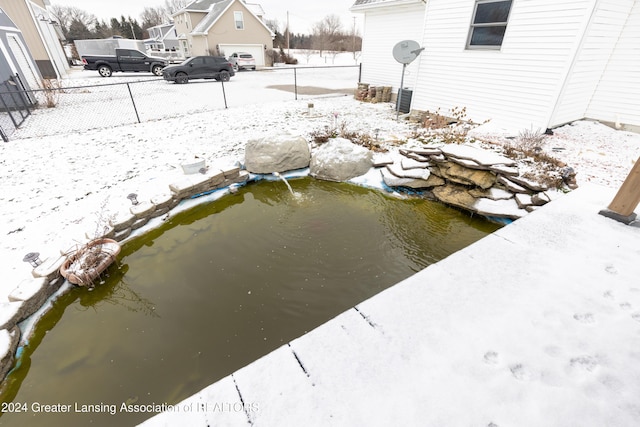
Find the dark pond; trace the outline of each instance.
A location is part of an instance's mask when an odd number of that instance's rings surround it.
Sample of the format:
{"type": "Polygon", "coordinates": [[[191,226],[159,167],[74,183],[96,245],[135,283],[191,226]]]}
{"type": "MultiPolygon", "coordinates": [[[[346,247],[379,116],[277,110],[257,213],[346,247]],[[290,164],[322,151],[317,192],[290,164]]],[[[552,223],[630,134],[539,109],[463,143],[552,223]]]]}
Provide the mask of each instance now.
{"type": "Polygon", "coordinates": [[[151,415],[119,411],[122,403],[174,404],[403,279],[496,230],[500,226],[424,199],[399,200],[379,191],[304,178],[291,181],[292,188],[303,197],[294,199],[282,182],[260,182],[241,188],[239,193],[179,214],[159,228],[124,245],[119,262],[108,270],[109,277],[93,291],[77,288],[57,300],[52,310],[44,316],[22,358],[20,367],[14,370],[2,390],[1,400],[26,409],[26,413],[3,413],[0,424],[10,426],[135,425],[151,415]],[[117,413],[77,413],[83,405],[117,405],[117,413]],[[70,405],[71,413],[36,413],[40,405],[70,405]]]}

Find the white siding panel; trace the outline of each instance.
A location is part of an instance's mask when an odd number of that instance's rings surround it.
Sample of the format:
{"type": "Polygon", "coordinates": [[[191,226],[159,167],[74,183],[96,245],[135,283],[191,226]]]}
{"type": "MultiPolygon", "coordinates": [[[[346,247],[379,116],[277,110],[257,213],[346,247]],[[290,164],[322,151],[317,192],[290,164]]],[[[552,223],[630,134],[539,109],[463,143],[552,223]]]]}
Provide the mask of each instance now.
{"type": "MultiPolygon", "coordinates": [[[[586,116],[594,119],[613,122],[618,121],[623,124],[628,124],[640,127],[640,0],[633,1],[631,11],[613,52],[606,66],[602,77],[597,86],[595,93],[588,106],[586,116]]],[[[620,2],[609,2],[608,7],[619,6],[620,2]]]]}
{"type": "MultiPolygon", "coordinates": [[[[424,7],[423,3],[412,6],[401,7],[397,6],[392,8],[373,11],[365,13],[363,36],[362,61],[362,82],[377,86],[393,86],[394,93],[399,87],[402,75],[402,65],[393,58],[392,51],[395,44],[403,40],[414,40],[420,43],[423,33],[424,7]]],[[[406,68],[404,86],[410,88],[415,87],[419,61],[416,60],[406,68]]]]}
{"type": "Polygon", "coordinates": [[[453,107],[466,107],[469,118],[475,121],[492,120],[496,125],[513,130],[547,127],[551,113],[582,30],[585,26],[591,0],[560,1],[552,0],[514,0],[504,41],[501,50],[465,50],[473,10],[474,2],[465,0],[432,0],[428,2],[424,44],[427,49],[420,58],[421,81],[419,89],[414,95],[413,109],[433,111],[439,107],[443,112],[453,107]]]}
{"type": "Polygon", "coordinates": [[[566,83],[559,97],[557,107],[550,122],[550,126],[560,125],[587,116],[587,109],[620,35],[634,0],[600,0],[597,5],[585,34],[574,63],[567,78],[566,83]]]}
{"type": "Polygon", "coordinates": [[[393,60],[391,53],[394,44],[403,39],[416,39],[426,50],[408,69],[404,84],[414,90],[412,109],[447,111],[454,107],[466,107],[469,118],[477,122],[492,120],[496,125],[515,131],[532,128],[544,128],[587,117],[613,121],[612,116],[620,117],[623,123],[640,124],[640,0],[515,0],[513,4],[504,41],[500,50],[468,50],[466,46],[474,5],[473,0],[428,0],[425,11],[422,5],[373,8],[365,13],[365,25],[363,45],[363,82],[378,85],[390,85],[397,89],[402,66],[393,60]]]}

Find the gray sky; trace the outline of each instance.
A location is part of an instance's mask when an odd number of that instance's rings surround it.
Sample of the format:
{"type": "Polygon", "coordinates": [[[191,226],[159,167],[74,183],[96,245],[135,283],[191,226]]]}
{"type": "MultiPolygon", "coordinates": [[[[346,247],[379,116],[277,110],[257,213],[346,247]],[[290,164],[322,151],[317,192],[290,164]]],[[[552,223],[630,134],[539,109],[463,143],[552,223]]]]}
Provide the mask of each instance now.
{"type": "MultiPolygon", "coordinates": [[[[310,33],[311,27],[314,23],[319,21],[329,14],[335,14],[340,16],[344,31],[351,31],[354,23],[353,17],[356,17],[356,28],[361,28],[362,15],[349,13],[349,8],[354,4],[356,0],[323,0],[310,2],[297,0],[250,0],[247,2],[260,4],[265,11],[265,19],[276,19],[280,24],[280,32],[285,29],[288,10],[289,14],[289,21],[292,33],[310,33]]],[[[113,17],[128,16],[138,19],[141,13],[145,7],[158,7],[164,4],[164,0],[51,0],[52,4],[77,7],[95,15],[100,19],[108,20],[113,17]]]]}

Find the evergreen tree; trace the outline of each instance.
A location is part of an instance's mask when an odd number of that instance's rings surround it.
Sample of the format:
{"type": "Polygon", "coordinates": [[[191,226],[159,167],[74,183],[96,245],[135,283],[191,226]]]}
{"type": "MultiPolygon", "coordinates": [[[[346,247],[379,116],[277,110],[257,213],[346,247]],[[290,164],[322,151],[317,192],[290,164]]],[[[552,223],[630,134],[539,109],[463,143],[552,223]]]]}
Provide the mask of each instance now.
{"type": "Polygon", "coordinates": [[[91,38],[92,34],[85,24],[81,20],[73,19],[70,24],[67,34],[67,40],[71,41],[91,38]]]}
{"type": "Polygon", "coordinates": [[[120,23],[117,19],[118,18],[111,18],[110,24],[111,30],[111,35],[114,36],[123,36],[123,32],[120,23]]]}

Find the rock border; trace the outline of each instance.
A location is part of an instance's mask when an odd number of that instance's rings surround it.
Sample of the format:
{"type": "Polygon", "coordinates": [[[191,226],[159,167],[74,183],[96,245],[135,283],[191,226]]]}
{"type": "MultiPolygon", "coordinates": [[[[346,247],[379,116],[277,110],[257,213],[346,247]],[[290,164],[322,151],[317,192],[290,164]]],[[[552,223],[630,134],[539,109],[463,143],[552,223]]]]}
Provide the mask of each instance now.
{"type": "Polygon", "coordinates": [[[555,192],[544,185],[532,181],[521,175],[515,161],[491,151],[464,144],[448,144],[440,146],[426,146],[421,149],[400,149],[401,160],[383,159],[375,164],[382,168],[381,172],[385,185],[394,188],[405,188],[423,193],[428,197],[475,214],[481,215],[495,221],[499,219],[514,220],[524,216],[552,200],[555,192]]]}

